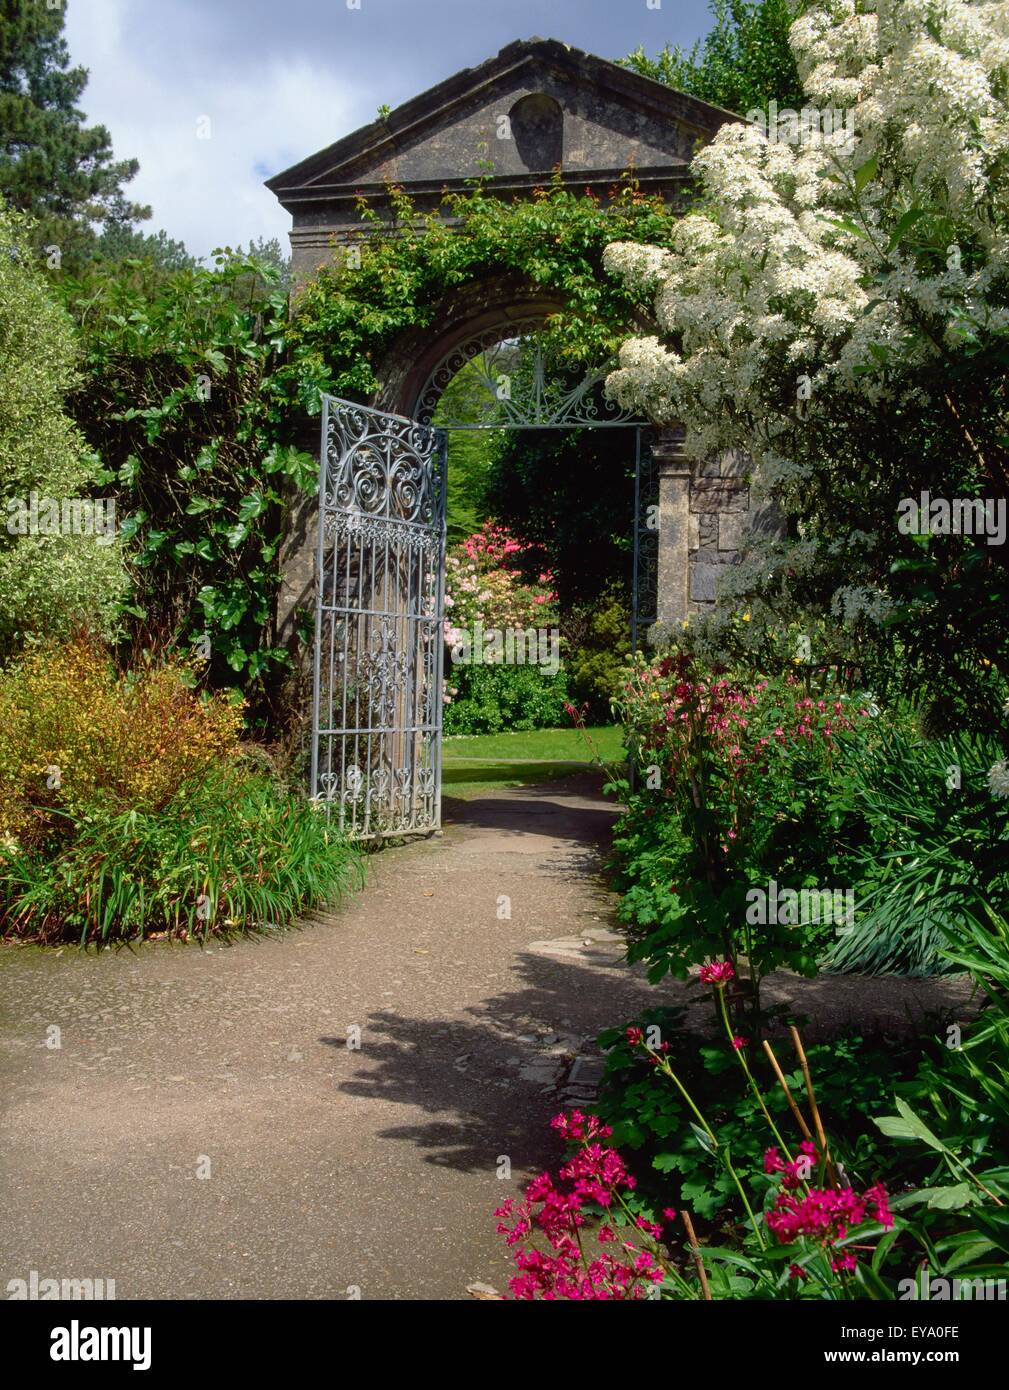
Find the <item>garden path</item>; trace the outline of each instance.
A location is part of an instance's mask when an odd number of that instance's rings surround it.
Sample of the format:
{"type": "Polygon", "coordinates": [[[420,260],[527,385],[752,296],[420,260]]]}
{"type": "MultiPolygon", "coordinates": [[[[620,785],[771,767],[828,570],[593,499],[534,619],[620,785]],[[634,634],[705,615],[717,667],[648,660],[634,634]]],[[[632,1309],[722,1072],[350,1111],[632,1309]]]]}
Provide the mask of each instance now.
{"type": "MultiPolygon", "coordinates": [[[[445,835],[372,858],[369,888],[338,911],[275,938],[199,948],[160,943],[87,955],[14,947],[0,950],[0,1189],[3,1193],[0,1290],[13,1278],[112,1278],[119,1298],[341,1298],[356,1288],[365,1299],[461,1299],[474,1281],[503,1287],[509,1269],[492,1210],[530,1174],[559,1156],[546,1122],[559,1106],[556,1083],[578,1094],[564,1073],[579,1042],[634,1014],[656,991],[621,963],[599,867],[613,812],[589,779],[575,777],[454,803],[445,835]],[[360,1049],[348,1048],[348,1029],[360,1028],[360,1049]],[[511,1162],[512,1178],[498,1178],[502,1155],[511,1162]]],[[[831,1008],[864,1007],[866,982],[834,982],[831,1008]]],[[[907,1001],[887,999],[898,1018],[907,1001]]]]}
{"type": "Polygon", "coordinates": [[[445,835],[371,858],[368,889],[339,910],[280,937],[199,948],[160,943],[87,955],[12,947],[0,952],[0,1090],[4,1110],[0,1165],[4,1206],[0,1290],[15,1276],[115,1278],[119,1298],[342,1297],[356,1287],[364,1298],[464,1298],[470,1281],[503,1283],[507,1266],[492,1210],[530,1171],[557,1157],[547,1121],[559,1104],[548,1091],[576,1042],[638,1008],[648,988],[617,961],[617,943],[581,946],[589,930],[606,939],[609,901],[596,876],[612,813],[589,781],[574,779],[457,802],[445,835]],[[512,1181],[496,1176],[502,1154],[512,1161],[512,1181]],[[348,1029],[360,1028],[360,1050],[347,1049],[348,1029]],[[45,1046],[50,1027],[59,1028],[60,1049],[45,1046]]]}

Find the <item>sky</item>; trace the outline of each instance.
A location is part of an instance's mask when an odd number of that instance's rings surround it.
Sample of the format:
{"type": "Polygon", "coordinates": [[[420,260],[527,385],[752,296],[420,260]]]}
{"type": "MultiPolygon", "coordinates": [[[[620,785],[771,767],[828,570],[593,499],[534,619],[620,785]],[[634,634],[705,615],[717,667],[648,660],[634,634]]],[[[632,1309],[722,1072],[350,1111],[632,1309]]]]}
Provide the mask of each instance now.
{"type": "Polygon", "coordinates": [[[262,181],[375,119],[379,106],[394,107],[465,67],[481,62],[515,39],[555,38],[603,57],[618,58],[640,46],[655,54],[668,42],[689,48],[711,25],[706,0],[66,0],[66,35],[72,63],[89,69],[90,79],[81,102],[89,123],[102,123],[111,132],[116,158],[138,157],[141,171],[127,188],[130,198],[154,209],[146,230],[163,229],[199,257],[222,245],[247,245],[252,238],[277,236],[286,250],[290,219],[262,181]]]}

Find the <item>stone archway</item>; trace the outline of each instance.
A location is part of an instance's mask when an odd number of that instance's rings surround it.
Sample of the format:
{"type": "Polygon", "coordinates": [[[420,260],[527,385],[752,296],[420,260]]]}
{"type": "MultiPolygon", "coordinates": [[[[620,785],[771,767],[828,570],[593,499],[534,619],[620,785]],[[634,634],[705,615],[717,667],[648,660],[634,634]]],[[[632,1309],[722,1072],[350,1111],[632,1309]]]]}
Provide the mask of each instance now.
{"type": "Polygon", "coordinates": [[[509,326],[544,320],[565,308],[564,299],[515,276],[485,276],[452,291],[438,303],[433,325],[412,328],[404,332],[385,355],[375,373],[384,385],[370,403],[372,407],[415,419],[423,389],[438,366],[466,343],[489,331],[500,330],[502,339],[507,337],[509,326]]]}
{"type": "MultiPolygon", "coordinates": [[[[471,344],[499,335],[501,340],[566,309],[563,297],[516,275],[486,275],[451,290],[434,307],[428,323],[405,330],[385,353],[375,370],[382,385],[368,403],[372,408],[405,418],[430,420],[430,411],[421,410],[422,395],[440,365],[455,362],[455,369],[463,367],[471,344]]],[[[693,507],[707,508],[711,483],[697,477],[684,455],[684,431],[675,428],[659,430],[651,451],[658,479],[657,629],[669,632],[678,630],[700,596],[693,572],[701,527],[693,507]]],[[[279,638],[293,650],[297,645],[295,628],[298,611],[312,603],[316,585],[315,499],[304,499],[292,512],[281,556],[283,574],[277,616],[279,638]]]]}

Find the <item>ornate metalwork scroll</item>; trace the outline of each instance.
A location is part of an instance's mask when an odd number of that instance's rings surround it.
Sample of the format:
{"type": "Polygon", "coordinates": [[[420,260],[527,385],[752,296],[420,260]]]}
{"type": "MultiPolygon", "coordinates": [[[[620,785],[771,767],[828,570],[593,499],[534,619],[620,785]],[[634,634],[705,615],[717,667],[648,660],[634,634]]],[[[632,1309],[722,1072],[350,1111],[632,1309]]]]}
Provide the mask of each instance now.
{"type": "Polygon", "coordinates": [[[505,330],[498,326],[466,340],[446,355],[427,379],[417,405],[418,420],[431,423],[447,385],[465,368],[469,370],[465,385],[463,418],[450,418],[444,407],[438,413],[438,426],[448,429],[518,428],[531,429],[617,426],[639,423],[635,416],[606,400],[600,389],[613,363],[605,364],[580,376],[545,347],[542,320],[516,320],[505,330]]]}
{"type": "Polygon", "coordinates": [[[443,653],[446,449],[444,433],[416,422],[327,396],[324,400],[320,482],[311,784],[313,797],[325,805],[342,830],[355,839],[389,838],[436,829],[440,824],[441,713],[443,653]]]}

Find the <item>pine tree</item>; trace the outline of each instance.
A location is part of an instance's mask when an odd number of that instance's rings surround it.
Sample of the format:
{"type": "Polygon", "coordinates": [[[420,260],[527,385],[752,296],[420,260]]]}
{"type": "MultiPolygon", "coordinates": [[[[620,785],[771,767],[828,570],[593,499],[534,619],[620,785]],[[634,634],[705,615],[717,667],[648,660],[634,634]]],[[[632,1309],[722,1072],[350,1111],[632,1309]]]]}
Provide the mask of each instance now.
{"type": "Polygon", "coordinates": [[[126,227],[151,215],[150,209],[128,202],[121,187],[135,176],[139,166],[136,160],[115,161],[108,129],[100,125],[88,126],[77,104],[89,79],[86,68],[72,67],[63,33],[65,15],[61,0],[0,0],[0,200],[14,209],[30,213],[37,224],[39,238],[60,248],[63,261],[84,259],[94,245],[94,223],[126,227]]]}

